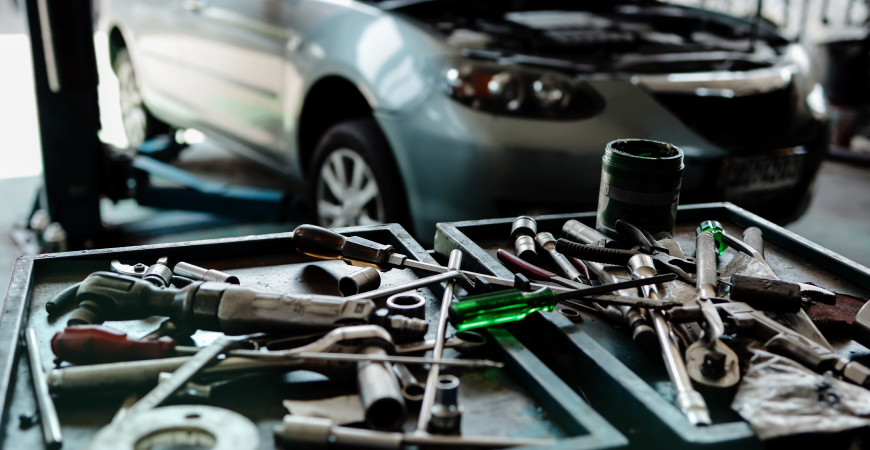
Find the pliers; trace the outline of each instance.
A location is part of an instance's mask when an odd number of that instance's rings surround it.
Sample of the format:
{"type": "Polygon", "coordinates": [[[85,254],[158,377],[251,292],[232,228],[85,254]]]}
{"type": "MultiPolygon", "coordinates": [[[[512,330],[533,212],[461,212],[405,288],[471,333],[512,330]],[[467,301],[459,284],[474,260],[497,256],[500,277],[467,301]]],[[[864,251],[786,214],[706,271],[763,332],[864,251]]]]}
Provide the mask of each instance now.
{"type": "Polygon", "coordinates": [[[556,249],[561,253],[583,260],[588,260],[607,264],[622,265],[627,265],[630,258],[637,254],[648,254],[653,258],[657,270],[675,274],[681,280],[691,285],[695,286],[695,277],[691,274],[696,272],[696,266],[694,262],[669,255],[669,250],[657,242],[655,238],[646,231],[623,220],[618,220],[615,227],[622,235],[630,239],[637,244],[640,250],[621,250],[581,244],[563,239],[558,239],[556,249]]]}

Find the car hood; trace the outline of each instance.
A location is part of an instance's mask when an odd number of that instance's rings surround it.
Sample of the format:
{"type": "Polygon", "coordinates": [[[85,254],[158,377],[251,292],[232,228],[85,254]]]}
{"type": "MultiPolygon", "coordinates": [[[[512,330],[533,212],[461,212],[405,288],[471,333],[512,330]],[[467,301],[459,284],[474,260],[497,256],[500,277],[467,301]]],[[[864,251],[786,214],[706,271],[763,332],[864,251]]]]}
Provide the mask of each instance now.
{"type": "Polygon", "coordinates": [[[475,58],[503,60],[508,57],[521,64],[561,67],[579,72],[620,72],[643,74],[729,70],[742,71],[774,66],[790,43],[765,21],[745,20],[704,10],[655,2],[550,1],[430,0],[390,0],[373,3],[378,7],[405,15],[442,35],[446,43],[475,58]]]}

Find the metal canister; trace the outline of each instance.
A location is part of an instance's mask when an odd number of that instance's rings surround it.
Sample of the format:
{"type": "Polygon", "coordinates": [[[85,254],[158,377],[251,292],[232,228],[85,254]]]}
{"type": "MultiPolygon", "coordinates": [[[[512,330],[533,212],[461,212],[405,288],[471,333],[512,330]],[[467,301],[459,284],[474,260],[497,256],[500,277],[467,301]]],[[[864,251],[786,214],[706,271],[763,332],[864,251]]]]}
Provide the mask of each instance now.
{"type": "Polygon", "coordinates": [[[638,139],[620,139],[607,144],[603,158],[596,226],[599,231],[613,238],[619,237],[615,227],[615,221],[622,219],[645,229],[652,234],[663,232],[673,233],[684,165],[683,160],[683,151],[672,144],[657,141],[638,139]]]}

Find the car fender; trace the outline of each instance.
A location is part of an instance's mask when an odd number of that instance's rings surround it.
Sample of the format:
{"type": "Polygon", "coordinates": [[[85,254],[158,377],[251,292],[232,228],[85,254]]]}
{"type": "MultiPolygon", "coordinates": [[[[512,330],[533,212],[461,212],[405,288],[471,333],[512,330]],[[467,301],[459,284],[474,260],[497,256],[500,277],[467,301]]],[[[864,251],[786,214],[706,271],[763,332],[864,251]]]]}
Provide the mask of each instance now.
{"type": "Polygon", "coordinates": [[[288,141],[288,158],[300,174],[304,169],[291,161],[299,161],[298,134],[300,117],[308,94],[317,83],[327,77],[341,77],[357,87],[376,115],[400,116],[420,106],[436,87],[446,59],[454,52],[438,37],[418,25],[395,14],[356,1],[302,0],[293,3],[288,26],[289,39],[287,47],[285,73],[285,112],[288,141]]]}

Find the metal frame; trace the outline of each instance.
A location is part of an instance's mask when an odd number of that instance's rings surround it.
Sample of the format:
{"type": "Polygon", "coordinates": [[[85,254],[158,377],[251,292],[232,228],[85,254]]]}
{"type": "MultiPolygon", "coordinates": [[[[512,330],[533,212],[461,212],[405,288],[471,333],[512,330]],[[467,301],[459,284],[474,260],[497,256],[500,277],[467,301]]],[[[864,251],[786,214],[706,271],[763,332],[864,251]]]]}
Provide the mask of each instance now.
{"type": "MultiPolygon", "coordinates": [[[[651,386],[591,336],[557,313],[535,313],[522,325],[498,331],[522,339],[524,326],[545,343],[536,346],[529,344],[541,359],[552,364],[555,359],[570,359],[574,372],[581,371],[582,375],[571,373],[556,369],[562,377],[582,377],[586,385],[593,384],[600,389],[612,390],[614,397],[625,403],[620,407],[596,407],[597,411],[631,438],[632,446],[654,447],[665,446],[670,448],[679,447],[678,442],[668,438],[666,443],[653,441],[658,437],[666,436],[676,438],[686,446],[702,445],[706,447],[745,445],[761,446],[748,424],[741,422],[726,423],[700,428],[691,425],[677,409],[651,386]],[[658,429],[643,429],[650,426],[650,421],[658,422],[658,429]],[[549,358],[546,354],[550,348],[557,348],[549,358]],[[629,418],[623,407],[634,412],[629,418]]],[[[678,222],[715,219],[742,227],[756,226],[761,229],[766,240],[859,286],[870,287],[870,270],[730,203],[708,203],[680,207],[677,216],[678,222]]],[[[477,244],[475,240],[504,234],[506,242],[513,218],[437,224],[434,249],[439,256],[447,255],[453,249],[463,250],[463,268],[506,277],[513,277],[512,273],[477,244]]],[[[537,216],[538,231],[560,232],[562,224],[569,219],[576,219],[591,225],[595,220],[596,212],[537,216]]]]}
{"type": "MultiPolygon", "coordinates": [[[[2,411],[2,423],[7,423],[10,418],[9,406],[13,390],[18,389],[15,377],[18,373],[20,343],[28,321],[26,313],[30,308],[30,302],[34,292],[34,273],[41,261],[55,261],[59,260],[86,261],[114,259],[148,261],[165,255],[175,259],[183,257],[191,259],[223,258],[250,255],[275,255],[296,253],[292,244],[292,233],[274,234],[144,246],[83,251],[19,257],[14,267],[0,321],[0,407],[2,411]]],[[[557,445],[547,448],[562,449],[600,449],[621,447],[629,443],[626,438],[588,405],[528,349],[509,334],[494,329],[492,335],[508,369],[540,404],[548,410],[550,419],[574,437],[559,440],[557,445]]],[[[354,227],[335,230],[347,235],[355,235],[394,246],[399,252],[422,261],[437,264],[433,257],[398,224],[390,224],[373,227],[354,227]]]]}
{"type": "Polygon", "coordinates": [[[149,156],[137,155],[132,158],[129,169],[131,177],[137,181],[134,197],[139,205],[162,208],[205,212],[238,218],[243,220],[284,221],[292,218],[299,219],[306,217],[300,199],[288,196],[283,191],[230,185],[226,183],[205,180],[188,172],[149,156]],[[168,180],[183,187],[167,187],[155,186],[150,183],[151,176],[168,180]]]}

